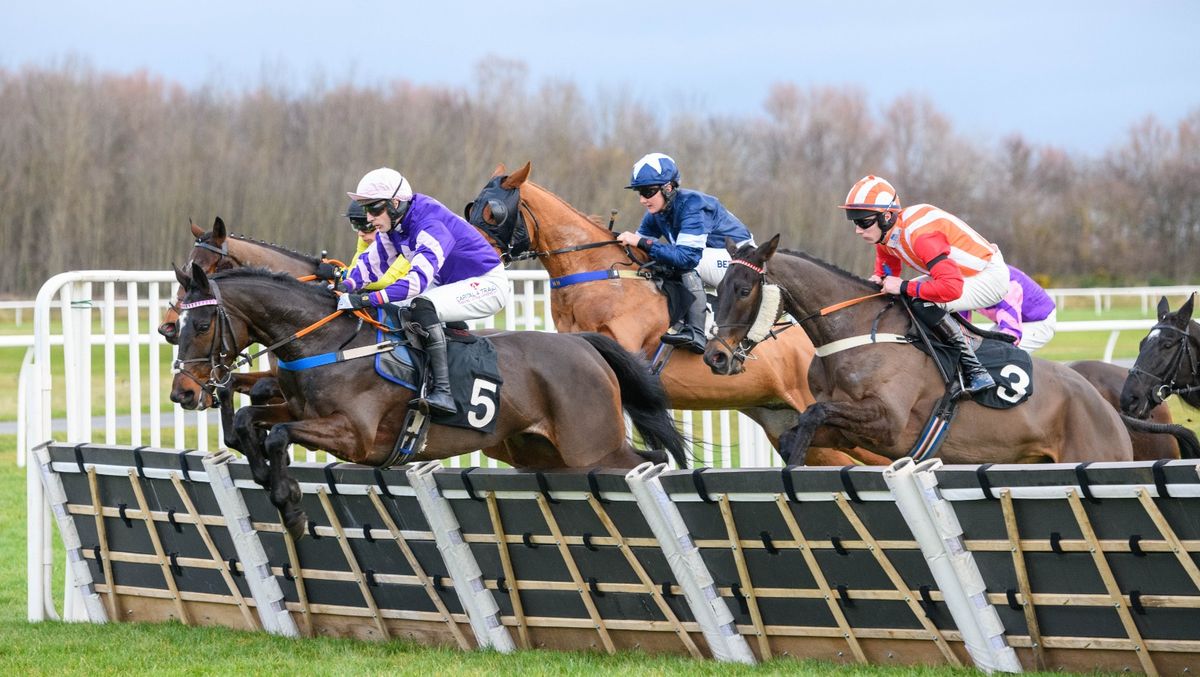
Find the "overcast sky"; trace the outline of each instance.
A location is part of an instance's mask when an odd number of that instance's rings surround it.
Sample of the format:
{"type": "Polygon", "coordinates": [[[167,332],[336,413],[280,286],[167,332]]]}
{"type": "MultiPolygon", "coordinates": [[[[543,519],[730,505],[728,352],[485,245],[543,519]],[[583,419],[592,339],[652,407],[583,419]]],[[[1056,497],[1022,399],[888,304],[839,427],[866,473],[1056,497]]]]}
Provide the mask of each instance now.
{"type": "Polygon", "coordinates": [[[525,62],[535,84],[550,78],[573,80],[589,97],[625,88],[643,101],[670,109],[743,116],[758,115],[773,83],[860,87],[878,107],[910,92],[927,96],[960,132],[987,142],[1015,132],[1034,142],[1094,155],[1125,140],[1129,127],[1151,114],[1169,126],[1200,106],[1200,1],[1020,0],[973,2],[792,1],[775,3],[698,1],[662,2],[517,0],[472,3],[458,0],[310,2],[272,0],[60,1],[5,3],[0,12],[0,67],[54,66],[76,56],[99,71],[126,73],[143,69],[191,87],[207,84],[254,85],[268,77],[302,88],[318,74],[333,82],[350,79],[365,85],[403,79],[425,84],[470,85],[479,61],[495,56],[525,62]]]}

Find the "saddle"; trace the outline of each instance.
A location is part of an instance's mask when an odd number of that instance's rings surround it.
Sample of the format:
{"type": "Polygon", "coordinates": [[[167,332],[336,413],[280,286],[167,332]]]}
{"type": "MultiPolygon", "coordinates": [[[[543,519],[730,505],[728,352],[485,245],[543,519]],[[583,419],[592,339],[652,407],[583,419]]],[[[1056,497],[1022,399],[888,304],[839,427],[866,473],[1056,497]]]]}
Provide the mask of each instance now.
{"type": "MultiPolygon", "coordinates": [[[[1003,409],[1014,407],[1028,399],[1033,391],[1033,365],[1031,356],[1014,345],[1015,337],[1003,333],[983,330],[956,316],[979,361],[997,383],[997,387],[971,396],[973,401],[988,408],[1003,409]]],[[[907,336],[918,349],[935,357],[941,366],[941,372],[957,379],[959,365],[957,349],[939,341],[930,327],[924,326],[924,333],[928,337],[933,350],[921,338],[915,327],[910,330],[907,336]]]]}
{"type": "MultiPolygon", "coordinates": [[[[500,391],[503,381],[499,372],[496,352],[491,340],[470,333],[465,322],[446,323],[447,352],[452,395],[458,407],[454,415],[432,415],[434,423],[489,433],[494,431],[498,416],[481,416],[478,410],[494,412],[499,410],[500,391]],[[491,400],[490,406],[483,402],[483,398],[491,400]]],[[[388,305],[377,308],[376,319],[388,328],[388,333],[377,329],[377,341],[391,340],[397,344],[393,349],[376,355],[374,362],[377,374],[386,380],[419,393],[429,377],[428,361],[423,352],[420,333],[412,330],[413,323],[408,319],[408,310],[388,305]]]]}

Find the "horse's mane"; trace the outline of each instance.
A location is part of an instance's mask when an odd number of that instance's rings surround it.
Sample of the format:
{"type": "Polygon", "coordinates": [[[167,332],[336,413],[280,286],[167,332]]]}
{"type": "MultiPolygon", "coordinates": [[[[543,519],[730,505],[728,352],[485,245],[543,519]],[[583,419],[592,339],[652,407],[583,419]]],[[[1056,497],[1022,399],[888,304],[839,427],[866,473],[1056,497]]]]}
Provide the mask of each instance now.
{"type": "Polygon", "coordinates": [[[879,291],[879,286],[860,276],[805,252],[796,250],[781,249],[776,252],[800,258],[815,264],[827,270],[845,278],[850,281],[869,288],[874,291],[879,291]]]}
{"type": "Polygon", "coordinates": [[[612,235],[603,224],[599,223],[592,217],[582,212],[556,193],[548,189],[541,185],[531,181],[524,182],[537,188],[556,200],[562,205],[586,222],[604,233],[612,235]]]}
{"type": "Polygon", "coordinates": [[[319,300],[326,303],[332,298],[333,294],[325,285],[302,282],[287,273],[272,271],[263,267],[242,267],[230,269],[213,274],[210,278],[215,281],[238,279],[246,278],[281,284],[288,287],[289,295],[304,294],[311,295],[314,301],[319,300]]]}
{"type": "MultiPolygon", "coordinates": [[[[289,257],[309,263],[313,265],[320,263],[321,259],[317,257],[291,249],[281,245],[243,235],[230,233],[226,236],[245,242],[258,245],[285,255],[289,257]]],[[[209,242],[212,237],[211,231],[204,234],[200,239],[201,242],[209,242]]]]}

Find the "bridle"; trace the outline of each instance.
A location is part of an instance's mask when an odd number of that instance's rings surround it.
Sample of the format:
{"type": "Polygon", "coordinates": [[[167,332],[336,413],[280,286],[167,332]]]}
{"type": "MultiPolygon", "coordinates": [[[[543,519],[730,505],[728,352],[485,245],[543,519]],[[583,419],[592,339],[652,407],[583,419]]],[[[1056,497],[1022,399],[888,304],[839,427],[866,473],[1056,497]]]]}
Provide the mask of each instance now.
{"type": "Polygon", "coordinates": [[[243,356],[236,362],[230,363],[231,355],[235,357],[241,355],[235,344],[235,335],[228,313],[221,302],[219,290],[215,282],[209,280],[209,288],[212,294],[212,298],[180,304],[179,309],[185,311],[195,308],[207,306],[216,306],[216,317],[213,329],[215,333],[212,339],[208,356],[183,360],[177,358],[173,364],[173,370],[185,375],[216,403],[220,401],[218,390],[227,390],[236,369],[242,365],[250,362],[251,358],[243,356]],[[208,382],[202,382],[184,367],[190,364],[208,362],[210,367],[208,382]]]}
{"type": "Polygon", "coordinates": [[[631,263],[640,267],[642,263],[636,260],[629,248],[615,239],[550,250],[531,250],[533,240],[541,229],[539,220],[526,201],[521,197],[519,188],[505,189],[500,184],[505,177],[496,177],[484,189],[476,200],[469,203],[466,210],[469,223],[484,232],[501,247],[501,255],[506,265],[514,262],[615,245],[624,247],[631,263]],[[486,205],[496,223],[489,223],[483,217],[483,209],[486,205]]]}
{"type": "Polygon", "coordinates": [[[1145,370],[1138,366],[1139,359],[1130,369],[1130,373],[1135,373],[1151,379],[1156,385],[1150,392],[1150,397],[1156,406],[1172,394],[1188,394],[1200,390],[1200,385],[1178,385],[1180,369],[1186,358],[1188,366],[1188,375],[1189,383],[1196,383],[1200,370],[1196,353],[1192,351],[1189,331],[1164,323],[1159,323],[1152,328],[1150,333],[1159,330],[1177,333],[1181,336],[1175,348],[1163,377],[1145,370]]]}

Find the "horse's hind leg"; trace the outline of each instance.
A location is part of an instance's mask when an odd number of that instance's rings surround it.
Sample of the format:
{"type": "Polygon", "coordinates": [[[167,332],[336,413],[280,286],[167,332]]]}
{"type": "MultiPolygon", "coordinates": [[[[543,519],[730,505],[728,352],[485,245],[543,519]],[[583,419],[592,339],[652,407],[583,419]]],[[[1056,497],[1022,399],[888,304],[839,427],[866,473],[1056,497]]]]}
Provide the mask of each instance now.
{"type": "Polygon", "coordinates": [[[307,517],[300,507],[302,493],[297,482],[288,475],[287,470],[288,463],[287,448],[291,441],[289,433],[289,424],[283,423],[273,427],[267,436],[265,444],[266,452],[270,460],[271,478],[269,489],[269,499],[280,511],[284,526],[294,539],[298,540],[304,535],[307,517]]]}
{"type": "Polygon", "coordinates": [[[243,407],[234,414],[232,428],[239,441],[236,448],[246,456],[253,478],[257,484],[268,489],[270,480],[268,458],[264,448],[266,433],[262,426],[290,420],[290,414],[284,406],[280,405],[243,407]]]}

